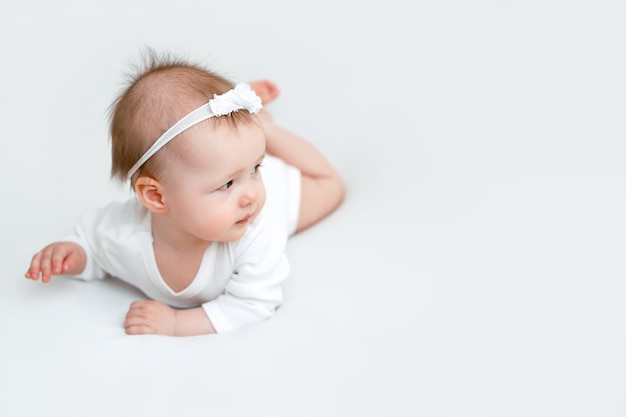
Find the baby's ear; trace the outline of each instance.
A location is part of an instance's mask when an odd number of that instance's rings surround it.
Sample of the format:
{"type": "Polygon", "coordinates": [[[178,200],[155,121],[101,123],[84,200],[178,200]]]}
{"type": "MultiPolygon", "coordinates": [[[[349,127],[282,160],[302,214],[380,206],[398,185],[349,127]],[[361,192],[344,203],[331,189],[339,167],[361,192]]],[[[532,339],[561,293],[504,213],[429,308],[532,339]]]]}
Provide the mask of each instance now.
{"type": "Polygon", "coordinates": [[[162,185],[156,179],[148,177],[140,177],[135,181],[134,187],[136,194],[146,208],[152,212],[157,213],[163,213],[167,211],[167,206],[165,203],[162,192],[162,185]]]}

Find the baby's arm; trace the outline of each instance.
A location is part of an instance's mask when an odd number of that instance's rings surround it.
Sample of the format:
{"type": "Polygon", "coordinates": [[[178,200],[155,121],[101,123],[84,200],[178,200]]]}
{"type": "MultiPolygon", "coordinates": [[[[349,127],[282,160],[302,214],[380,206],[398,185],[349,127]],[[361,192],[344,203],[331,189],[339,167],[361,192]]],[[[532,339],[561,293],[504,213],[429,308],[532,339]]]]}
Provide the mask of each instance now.
{"type": "Polygon", "coordinates": [[[36,280],[41,276],[42,282],[46,283],[50,281],[52,275],[62,275],[60,274],[74,275],[82,273],[85,268],[87,260],[86,254],[83,248],[76,243],[70,242],[55,242],[47,246],[33,256],[30,266],[25,275],[26,278],[36,280]]]}
{"type": "Polygon", "coordinates": [[[297,135],[275,124],[267,111],[263,110],[257,114],[266,134],[267,152],[281,159],[288,164],[299,169],[302,177],[301,203],[297,231],[307,228],[325,217],[338,207],[342,201],[344,196],[343,182],[338,173],[322,153],[311,144],[297,135]]]}
{"type": "Polygon", "coordinates": [[[202,307],[194,308],[186,310],[175,310],[163,303],[156,301],[143,300],[132,303],[126,317],[124,326],[127,334],[131,335],[148,334],[158,334],[172,336],[187,336],[216,333],[215,329],[202,307]]]}

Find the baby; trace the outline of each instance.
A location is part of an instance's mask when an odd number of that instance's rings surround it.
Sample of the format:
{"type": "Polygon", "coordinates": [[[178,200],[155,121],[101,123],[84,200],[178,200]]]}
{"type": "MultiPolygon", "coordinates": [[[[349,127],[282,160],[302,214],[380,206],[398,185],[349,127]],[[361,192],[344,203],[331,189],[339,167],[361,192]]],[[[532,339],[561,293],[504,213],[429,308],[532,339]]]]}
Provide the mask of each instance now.
{"type": "Polygon", "coordinates": [[[278,89],[272,82],[264,80],[234,85],[226,79],[198,65],[174,58],[152,54],[114,103],[111,110],[112,177],[131,184],[136,198],[84,214],[72,233],[62,241],[49,244],[33,256],[26,278],[49,282],[52,275],[68,275],[87,280],[114,276],[138,288],[151,300],[134,301],[130,306],[124,325],[127,334],[157,334],[181,336],[227,332],[271,317],[282,301],[281,284],[290,271],[284,248],[287,238],[324,218],[340,205],[344,194],[342,180],[324,156],[308,142],[275,124],[262,105],[278,96],[278,89]]]}

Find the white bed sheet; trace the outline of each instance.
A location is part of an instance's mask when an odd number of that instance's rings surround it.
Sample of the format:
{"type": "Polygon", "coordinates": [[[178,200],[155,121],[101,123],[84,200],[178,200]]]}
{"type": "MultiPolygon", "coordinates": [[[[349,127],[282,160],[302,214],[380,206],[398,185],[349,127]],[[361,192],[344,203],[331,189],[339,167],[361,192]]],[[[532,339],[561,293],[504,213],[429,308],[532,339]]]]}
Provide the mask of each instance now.
{"type": "Polygon", "coordinates": [[[219,416],[625,416],[626,410],[625,216],[626,4],[622,1],[421,2],[298,2],[94,1],[22,2],[7,0],[0,5],[2,151],[0,155],[0,228],[0,416],[214,415],[219,416]],[[324,151],[344,176],[347,187],[346,203],[326,221],[290,240],[288,249],[293,271],[285,286],[286,300],[273,320],[226,335],[183,338],[125,336],[122,325],[128,305],[142,294],[113,280],[88,284],[61,277],[46,285],[22,279],[31,255],[43,245],[63,236],[84,210],[130,194],[108,180],[107,108],[120,87],[127,62],[145,45],[199,59],[237,81],[269,77],[281,87],[282,97],[268,107],[278,122],[303,135],[324,151]]]}

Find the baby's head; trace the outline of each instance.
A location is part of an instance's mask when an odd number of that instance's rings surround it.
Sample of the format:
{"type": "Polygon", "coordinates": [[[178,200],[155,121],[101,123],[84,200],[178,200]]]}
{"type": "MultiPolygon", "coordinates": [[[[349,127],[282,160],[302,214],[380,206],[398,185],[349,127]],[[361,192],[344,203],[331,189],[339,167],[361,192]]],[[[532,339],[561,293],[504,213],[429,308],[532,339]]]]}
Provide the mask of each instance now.
{"type": "MultiPolygon", "coordinates": [[[[150,51],[141,67],[129,77],[129,84],[111,106],[110,130],[112,147],[112,163],[111,176],[123,182],[128,180],[128,176],[132,168],[160,136],[182,118],[218,95],[224,94],[233,88],[233,83],[222,77],[198,65],[168,56],[160,56],[150,51]]],[[[168,167],[183,157],[186,148],[184,138],[187,132],[183,132],[153,155],[132,175],[131,184],[139,177],[150,177],[159,180],[165,175],[168,167]]],[[[252,124],[257,122],[255,117],[247,111],[236,111],[225,117],[214,117],[201,123],[228,123],[235,127],[242,124],[252,124]]]]}

